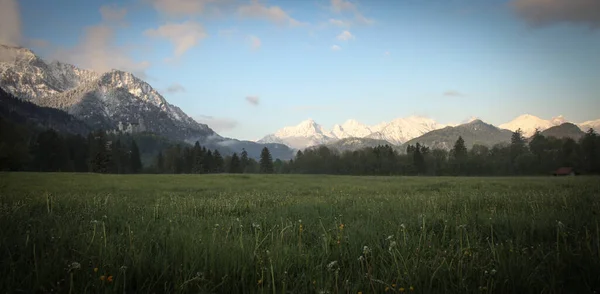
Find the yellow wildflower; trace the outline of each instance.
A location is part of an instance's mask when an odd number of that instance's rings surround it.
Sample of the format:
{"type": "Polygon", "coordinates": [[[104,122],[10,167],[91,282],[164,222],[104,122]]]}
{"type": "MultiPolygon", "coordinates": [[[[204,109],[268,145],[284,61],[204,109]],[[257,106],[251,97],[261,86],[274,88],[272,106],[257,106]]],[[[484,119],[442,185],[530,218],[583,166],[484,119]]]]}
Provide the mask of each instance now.
{"type": "Polygon", "coordinates": [[[362,293],[364,292],[360,291],[356,294],[364,294],[362,293]]]}
{"type": "Polygon", "coordinates": [[[400,292],[404,292],[405,290],[406,289],[402,287],[400,288],[399,289],[400,292]]]}
{"type": "Polygon", "coordinates": [[[98,268],[97,267],[92,270],[96,273],[98,272],[98,268]]]}
{"type": "Polygon", "coordinates": [[[303,231],[303,226],[301,223],[299,227],[299,232],[302,233],[303,231]]]}
{"type": "Polygon", "coordinates": [[[339,226],[339,230],[343,230],[345,226],[344,224],[340,224],[339,226]]]}
{"type": "Polygon", "coordinates": [[[103,281],[106,279],[105,275],[101,275],[103,276],[100,276],[100,280],[103,281]]]}
{"type": "Polygon", "coordinates": [[[396,288],[396,284],[392,284],[392,288],[396,288]]]}
{"type": "Polygon", "coordinates": [[[385,290],[385,292],[388,292],[390,288],[388,287],[386,287],[385,290]]]}
{"type": "Polygon", "coordinates": [[[262,285],[263,281],[261,278],[260,280],[258,280],[257,284],[260,285],[262,285]]]}
{"type": "Polygon", "coordinates": [[[414,291],[414,290],[413,286],[410,286],[409,289],[410,291],[414,291]]]}

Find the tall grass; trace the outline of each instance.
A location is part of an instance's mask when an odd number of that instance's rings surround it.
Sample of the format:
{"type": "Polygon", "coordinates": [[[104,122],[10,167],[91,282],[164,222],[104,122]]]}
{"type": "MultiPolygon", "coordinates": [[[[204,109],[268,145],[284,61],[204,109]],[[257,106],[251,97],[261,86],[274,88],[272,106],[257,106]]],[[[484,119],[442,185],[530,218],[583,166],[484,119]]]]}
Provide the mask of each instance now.
{"type": "Polygon", "coordinates": [[[19,293],[366,293],[590,293],[600,290],[600,179],[591,177],[563,178],[442,178],[224,175],[111,175],[2,173],[0,179],[0,292],[19,293]]]}

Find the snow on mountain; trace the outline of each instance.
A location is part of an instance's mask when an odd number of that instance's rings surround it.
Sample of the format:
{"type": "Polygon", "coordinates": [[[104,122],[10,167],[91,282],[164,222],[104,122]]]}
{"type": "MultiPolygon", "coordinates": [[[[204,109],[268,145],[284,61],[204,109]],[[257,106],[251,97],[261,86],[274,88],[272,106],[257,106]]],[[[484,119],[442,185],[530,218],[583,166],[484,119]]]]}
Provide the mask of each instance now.
{"type": "Polygon", "coordinates": [[[555,126],[559,126],[565,123],[572,123],[578,126],[582,131],[586,132],[589,128],[593,128],[595,130],[600,130],[600,120],[587,121],[582,123],[575,123],[571,121],[566,119],[564,116],[560,115],[549,120],[546,120],[533,115],[528,114],[524,114],[507,123],[503,124],[499,126],[500,128],[515,131],[520,128],[522,130],[525,137],[529,137],[533,135],[536,129],[543,131],[555,126]]]}
{"type": "Polygon", "coordinates": [[[94,127],[109,130],[116,130],[120,124],[141,126],[136,129],[150,131],[176,140],[197,140],[215,134],[208,126],[197,122],[188,116],[179,108],[171,104],[147,83],[130,73],[116,70],[101,74],[56,61],[47,62],[37,56],[30,50],[25,48],[0,45],[0,87],[14,95],[40,105],[64,110],[94,127]]]}
{"type": "Polygon", "coordinates": [[[595,130],[596,132],[600,132],[600,119],[596,120],[593,120],[584,122],[577,124],[581,129],[582,131],[586,132],[591,128],[595,130]]]}
{"type": "Polygon", "coordinates": [[[568,122],[564,117],[563,115],[560,115],[551,119],[551,123],[555,126],[558,126],[563,124],[567,122],[568,122]]]}
{"type": "Polygon", "coordinates": [[[350,138],[354,137],[355,138],[359,138],[366,137],[374,132],[369,127],[355,120],[351,119],[345,122],[344,124],[340,125],[336,124],[333,128],[332,133],[334,137],[339,139],[350,138]]]}
{"type": "Polygon", "coordinates": [[[317,123],[313,119],[308,119],[295,126],[284,127],[275,133],[266,136],[257,142],[260,143],[276,143],[283,144],[296,149],[300,149],[311,146],[329,143],[335,138],[333,134],[317,123]]]}
{"type": "Polygon", "coordinates": [[[396,119],[388,123],[386,122],[373,126],[367,126],[353,119],[347,120],[343,125],[335,124],[331,132],[310,119],[292,127],[285,127],[275,133],[266,136],[257,142],[266,143],[280,143],[285,144],[293,148],[300,149],[317,145],[332,143],[338,140],[350,138],[363,138],[386,141],[396,145],[399,145],[411,139],[422,135],[432,130],[438,129],[444,126],[429,118],[414,116],[403,118],[396,119]]]}
{"type": "Polygon", "coordinates": [[[72,65],[61,63],[57,61],[48,63],[38,57],[30,49],[19,47],[13,47],[0,44],[0,86],[14,95],[23,99],[27,99],[42,98],[58,94],[64,91],[74,88],[98,78],[99,74],[91,71],[80,69],[72,65]]]}
{"type": "Polygon", "coordinates": [[[384,140],[394,144],[399,145],[414,138],[418,137],[428,132],[445,127],[429,118],[418,116],[411,116],[406,118],[399,118],[385,124],[381,124],[375,129],[379,129],[374,136],[369,136],[369,138],[384,140]]]}
{"type": "MultiPolygon", "coordinates": [[[[518,117],[507,123],[499,125],[499,128],[509,130],[514,132],[518,129],[521,129],[525,137],[529,137],[533,135],[536,129],[542,131],[554,126],[556,125],[550,120],[545,120],[533,115],[525,114],[518,117]]],[[[555,120],[558,121],[562,119],[565,119],[560,116],[555,120]]]]}

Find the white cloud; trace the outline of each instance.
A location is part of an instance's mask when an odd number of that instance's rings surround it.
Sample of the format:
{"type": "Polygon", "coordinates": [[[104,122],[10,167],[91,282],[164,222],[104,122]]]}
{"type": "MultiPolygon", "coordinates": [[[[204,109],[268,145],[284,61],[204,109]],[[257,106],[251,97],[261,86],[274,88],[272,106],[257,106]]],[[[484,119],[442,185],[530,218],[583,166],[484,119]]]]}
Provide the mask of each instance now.
{"type": "Polygon", "coordinates": [[[22,41],[21,28],[21,20],[20,15],[19,6],[16,0],[0,0],[0,43],[13,46],[20,45],[22,41]]]}
{"type": "Polygon", "coordinates": [[[174,54],[176,58],[180,57],[188,50],[196,45],[201,40],[208,36],[201,24],[191,21],[180,23],[168,23],[156,29],[149,29],[143,34],[152,37],[164,38],[171,42],[175,49],[174,54]]]}
{"type": "Polygon", "coordinates": [[[238,126],[238,122],[236,120],[227,118],[220,118],[211,116],[201,115],[194,118],[198,123],[206,124],[211,128],[217,132],[220,132],[234,129],[238,126]]]}
{"type": "Polygon", "coordinates": [[[579,24],[586,24],[594,28],[600,28],[600,0],[512,0],[510,4],[517,14],[520,17],[532,25],[539,26],[548,25],[554,23],[567,22],[579,24]]]}
{"type": "Polygon", "coordinates": [[[351,25],[350,22],[338,19],[329,19],[329,24],[340,27],[349,27],[351,25]]]}
{"type": "MultiPolygon", "coordinates": [[[[115,41],[115,32],[116,28],[113,22],[109,21],[116,15],[107,12],[108,10],[101,8],[100,11],[103,17],[102,23],[85,28],[83,37],[78,44],[71,48],[60,48],[52,55],[55,59],[76,65],[80,67],[96,71],[101,73],[116,69],[127,71],[145,79],[145,71],[151,64],[146,61],[136,61],[130,56],[128,51],[125,47],[117,45],[115,41]]],[[[122,20],[126,15],[120,15],[122,20]]]]}
{"type": "Polygon", "coordinates": [[[258,96],[248,96],[245,98],[247,102],[255,106],[259,105],[260,101],[258,96]]]}
{"type": "Polygon", "coordinates": [[[336,37],[338,40],[342,41],[346,41],[350,40],[355,39],[355,36],[353,35],[348,31],[343,31],[341,34],[336,37]]]}
{"type": "Polygon", "coordinates": [[[180,92],[184,92],[187,90],[183,86],[177,83],[173,83],[175,84],[170,85],[166,90],[167,93],[174,94],[180,92]]]}
{"type": "Polygon", "coordinates": [[[333,45],[332,47],[331,45],[331,50],[334,51],[338,51],[342,49],[341,47],[337,45],[333,45]]]}
{"type": "Polygon", "coordinates": [[[261,41],[258,37],[251,35],[249,36],[248,37],[249,43],[252,50],[256,50],[260,49],[261,45],[261,41]]]}
{"type": "Polygon", "coordinates": [[[387,51],[383,54],[387,57],[388,56],[390,56],[390,52],[388,51],[387,51]]]}
{"type": "Polygon", "coordinates": [[[299,26],[303,24],[296,20],[287,14],[284,10],[277,6],[272,6],[268,7],[262,4],[257,0],[252,0],[250,4],[240,6],[238,9],[238,14],[242,17],[246,18],[263,19],[270,21],[279,25],[299,26]]]}

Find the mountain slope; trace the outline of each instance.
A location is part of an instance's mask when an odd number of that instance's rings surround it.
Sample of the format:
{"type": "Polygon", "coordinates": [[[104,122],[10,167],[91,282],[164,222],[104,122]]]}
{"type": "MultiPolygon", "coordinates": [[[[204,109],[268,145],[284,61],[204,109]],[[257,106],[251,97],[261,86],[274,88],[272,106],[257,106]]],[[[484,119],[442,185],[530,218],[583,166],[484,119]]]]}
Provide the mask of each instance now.
{"type": "Polygon", "coordinates": [[[58,109],[43,107],[38,106],[30,102],[22,100],[16,97],[0,88],[0,117],[10,122],[22,125],[28,125],[33,128],[44,129],[50,128],[63,133],[68,133],[82,135],[86,135],[91,129],[88,125],[71,115],[58,109]]]}
{"type": "Polygon", "coordinates": [[[447,127],[429,132],[419,137],[413,139],[405,143],[403,146],[412,145],[419,143],[431,148],[437,148],[449,150],[452,148],[459,136],[461,136],[465,142],[466,148],[470,148],[475,144],[490,146],[500,143],[506,142],[510,142],[512,132],[507,130],[500,129],[490,124],[488,124],[480,120],[474,120],[474,121],[454,127],[447,127]]]}
{"type": "Polygon", "coordinates": [[[570,123],[564,123],[560,125],[552,127],[541,132],[542,135],[548,137],[553,137],[561,139],[564,138],[570,138],[578,140],[586,134],[578,127],[574,124],[570,123]]]}
{"type": "Polygon", "coordinates": [[[204,141],[206,137],[217,135],[207,125],[199,124],[176,107],[170,104],[157,92],[151,86],[129,73],[115,70],[104,74],[98,78],[71,90],[63,92],[54,96],[35,98],[32,101],[40,105],[64,110],[83,120],[93,127],[111,130],[118,128],[119,124],[138,124],[141,130],[155,133],[172,139],[192,142],[197,140],[204,141]]]}
{"type": "Polygon", "coordinates": [[[386,145],[391,146],[395,146],[387,141],[368,138],[364,138],[348,137],[350,138],[345,138],[326,145],[325,146],[331,149],[339,150],[339,152],[350,151],[354,151],[370,147],[374,147],[386,145]]]}

